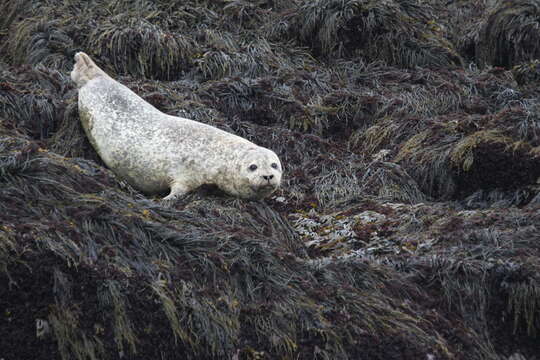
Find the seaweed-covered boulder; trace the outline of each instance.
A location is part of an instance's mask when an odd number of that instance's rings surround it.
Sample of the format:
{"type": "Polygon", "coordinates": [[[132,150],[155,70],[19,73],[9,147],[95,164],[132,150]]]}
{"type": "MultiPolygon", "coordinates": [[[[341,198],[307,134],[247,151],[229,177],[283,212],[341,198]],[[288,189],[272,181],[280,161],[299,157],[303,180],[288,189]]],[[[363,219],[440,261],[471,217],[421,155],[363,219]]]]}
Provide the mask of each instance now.
{"type": "Polygon", "coordinates": [[[540,352],[539,245],[540,186],[539,182],[540,108],[536,60],[523,57],[514,68],[463,66],[454,49],[473,62],[479,27],[493,1],[367,1],[363,0],[155,1],[66,0],[61,2],[5,0],[0,7],[0,89],[0,357],[50,359],[190,358],[195,359],[491,359],[534,360],[540,352]],[[275,151],[284,162],[282,187],[263,203],[231,199],[214,188],[204,187],[168,206],[142,195],[115,177],[102,163],[82,131],[77,106],[77,93],[69,77],[75,51],[88,52],[116,78],[161,111],[207,123],[246,138],[275,151]]]}
{"type": "Polygon", "coordinates": [[[417,288],[396,272],[359,261],[323,264],[309,262],[294,232],[279,214],[266,205],[212,197],[199,200],[194,194],[181,205],[182,210],[168,209],[118,187],[111,173],[83,159],[66,159],[42,149],[23,137],[4,136],[0,139],[1,209],[0,249],[2,302],[6,324],[2,327],[1,346],[5,357],[20,357],[31,350],[36,358],[114,358],[126,356],[167,357],[182,351],[187,358],[250,357],[257,351],[269,359],[281,356],[307,358],[320,355],[336,358],[361,357],[378,358],[385,347],[391,346],[385,358],[424,357],[434,353],[441,358],[451,358],[446,341],[437,334],[430,318],[424,316],[420,306],[403,306],[395,294],[406,292],[420,303],[425,301],[417,288]],[[25,330],[38,326],[38,336],[25,330]]]}
{"type": "Polygon", "coordinates": [[[518,0],[516,1],[498,1],[492,10],[486,14],[479,30],[476,48],[476,60],[482,66],[490,65],[510,68],[521,63],[537,59],[540,55],[540,36],[537,29],[540,24],[540,0],[518,0]]]}
{"type": "Polygon", "coordinates": [[[3,125],[25,133],[37,140],[46,140],[57,130],[66,108],[63,96],[71,87],[67,76],[58,71],[47,68],[43,66],[32,68],[20,69],[14,73],[7,70],[2,72],[2,82],[0,86],[0,113],[8,122],[3,125]]]}
{"type": "Polygon", "coordinates": [[[118,16],[105,20],[96,26],[89,37],[87,45],[97,57],[112,60],[108,65],[118,74],[127,74],[164,80],[176,80],[181,79],[183,73],[191,64],[196,53],[200,52],[191,38],[180,34],[165,31],[157,25],[152,24],[145,20],[123,16],[118,16]]]}
{"type": "Polygon", "coordinates": [[[329,58],[335,56],[358,56],[369,62],[380,61],[403,67],[426,66],[435,67],[461,65],[461,59],[450,42],[446,40],[435,20],[430,7],[424,3],[420,3],[415,0],[398,1],[390,0],[381,1],[361,0],[319,0],[300,2],[294,14],[290,15],[291,29],[298,38],[312,49],[316,55],[329,58]]]}

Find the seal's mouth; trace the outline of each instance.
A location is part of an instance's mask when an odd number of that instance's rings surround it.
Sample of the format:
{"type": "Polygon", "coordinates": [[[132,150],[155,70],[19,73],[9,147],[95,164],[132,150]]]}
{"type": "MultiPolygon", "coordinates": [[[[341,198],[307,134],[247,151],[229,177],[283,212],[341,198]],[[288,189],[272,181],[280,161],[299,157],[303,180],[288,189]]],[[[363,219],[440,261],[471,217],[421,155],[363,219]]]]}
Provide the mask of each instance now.
{"type": "Polygon", "coordinates": [[[251,188],[254,193],[258,195],[266,195],[271,193],[277,189],[277,185],[275,184],[264,184],[260,185],[251,185],[251,188]]]}

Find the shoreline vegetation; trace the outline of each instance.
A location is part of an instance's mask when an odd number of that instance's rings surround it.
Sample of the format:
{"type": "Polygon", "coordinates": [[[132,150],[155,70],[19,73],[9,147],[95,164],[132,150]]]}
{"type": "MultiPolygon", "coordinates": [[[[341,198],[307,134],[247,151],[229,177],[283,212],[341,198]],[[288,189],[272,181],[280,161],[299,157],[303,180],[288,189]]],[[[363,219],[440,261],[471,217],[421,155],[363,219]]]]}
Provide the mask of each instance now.
{"type": "Polygon", "coordinates": [[[0,286],[0,359],[247,359],[484,359],[535,360],[540,349],[540,1],[306,0],[194,0],[184,1],[36,0],[4,0],[0,5],[0,286]],[[165,113],[200,121],[233,133],[275,151],[284,164],[282,188],[265,201],[247,201],[231,198],[211,187],[202,188],[168,206],[131,188],[104,166],[84,135],[79,119],[76,88],[69,77],[75,52],[85,51],[107,72],[165,113]]]}

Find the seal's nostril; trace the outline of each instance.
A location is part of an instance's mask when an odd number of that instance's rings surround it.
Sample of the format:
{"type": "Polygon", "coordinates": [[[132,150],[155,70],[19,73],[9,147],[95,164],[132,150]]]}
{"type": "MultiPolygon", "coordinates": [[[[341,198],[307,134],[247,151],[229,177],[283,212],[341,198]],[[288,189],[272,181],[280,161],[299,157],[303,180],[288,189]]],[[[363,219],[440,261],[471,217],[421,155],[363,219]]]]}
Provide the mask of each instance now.
{"type": "Polygon", "coordinates": [[[262,177],[266,180],[270,180],[275,176],[273,175],[263,175],[262,177]]]}

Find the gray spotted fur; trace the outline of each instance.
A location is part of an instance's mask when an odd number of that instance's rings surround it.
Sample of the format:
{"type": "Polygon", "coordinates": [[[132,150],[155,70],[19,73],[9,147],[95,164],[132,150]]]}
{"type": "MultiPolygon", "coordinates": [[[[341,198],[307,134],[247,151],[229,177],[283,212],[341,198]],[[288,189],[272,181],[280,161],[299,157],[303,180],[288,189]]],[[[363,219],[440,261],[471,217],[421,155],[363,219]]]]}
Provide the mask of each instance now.
{"type": "Polygon", "coordinates": [[[107,166],[137,189],[149,194],[170,190],[167,200],[180,196],[204,184],[214,184],[231,195],[246,198],[262,198],[274,192],[280,185],[282,169],[279,158],[273,151],[256,145],[247,140],[203,123],[162,113],[130,90],[107,75],[84,53],[75,54],[76,62],[71,76],[79,89],[79,112],[83,127],[91,143],[107,166]],[[249,169],[256,164],[256,170],[249,169]]]}

